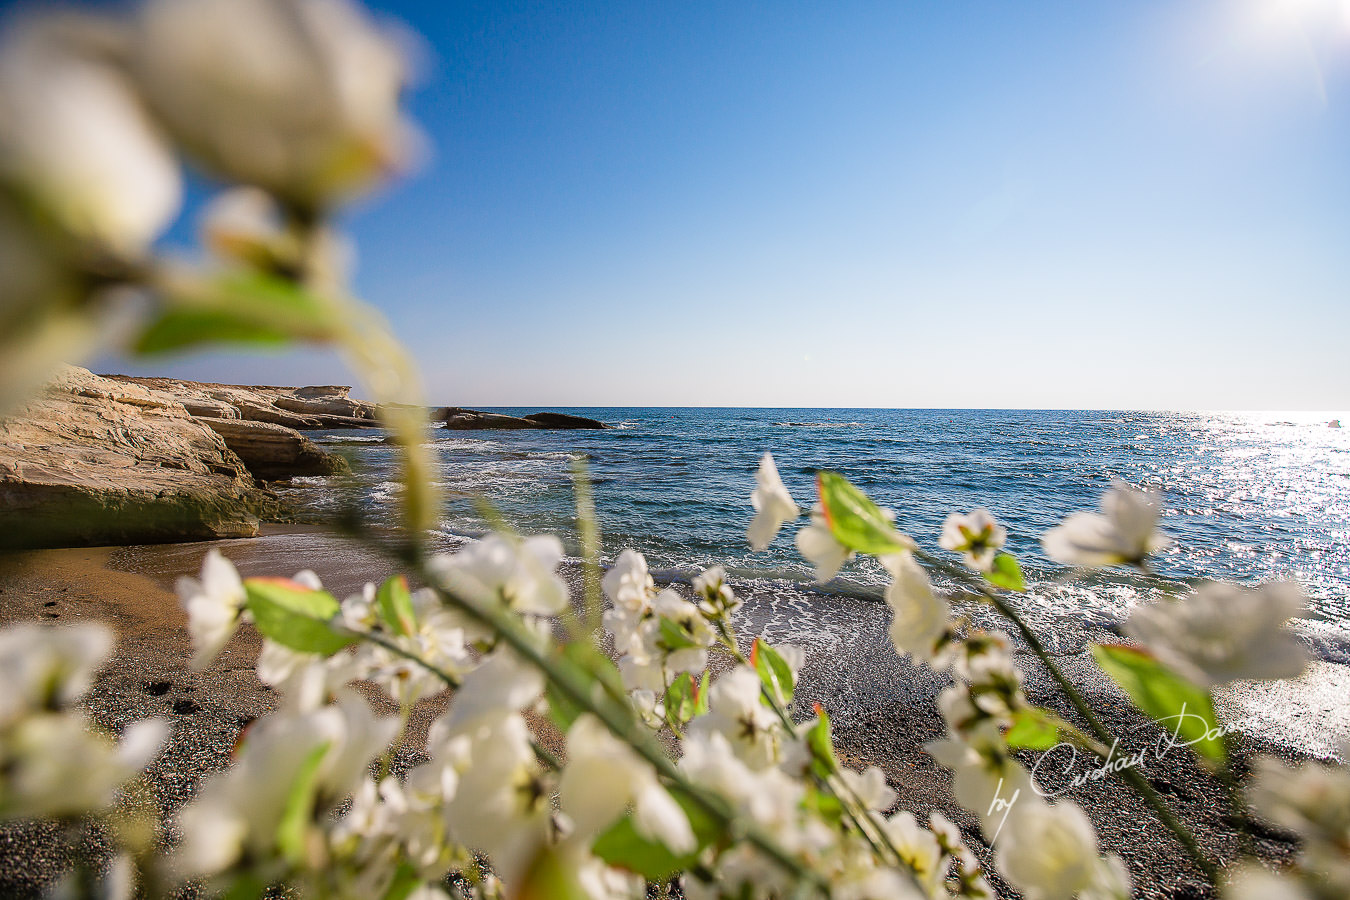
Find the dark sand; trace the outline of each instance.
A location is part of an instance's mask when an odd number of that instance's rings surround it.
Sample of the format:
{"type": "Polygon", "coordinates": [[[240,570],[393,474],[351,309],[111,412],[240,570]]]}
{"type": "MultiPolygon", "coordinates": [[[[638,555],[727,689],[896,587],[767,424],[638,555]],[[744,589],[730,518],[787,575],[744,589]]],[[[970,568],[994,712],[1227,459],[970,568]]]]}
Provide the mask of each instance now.
{"type": "MultiPolygon", "coordinates": [[[[343,596],[393,571],[378,555],[321,532],[291,529],[255,539],[158,546],[37,551],[0,557],[0,625],[29,620],[67,622],[98,618],[116,629],[120,640],[113,659],[85,703],[96,722],[116,733],[136,719],[160,715],[174,722],[172,741],[149,771],[150,791],[167,814],[189,799],[203,774],[223,768],[244,725],[273,708],[275,696],[252,672],[260,641],[251,629],[243,628],[212,667],[202,673],[190,673],[186,622],[171,588],[178,575],[196,573],[207,550],[217,546],[247,575],[288,575],[312,567],[336,595],[343,596]]],[[[955,807],[948,794],[950,775],[922,751],[922,744],[942,736],[934,698],[944,680],[898,661],[885,636],[885,609],[864,601],[826,598],[788,603],[768,594],[748,597],[739,631],[745,640],[760,632],[776,642],[798,642],[808,651],[797,702],[804,718],[818,701],[835,717],[837,746],[848,765],[879,765],[905,808],[922,818],[938,809],[961,825],[972,846],[989,858],[972,816],[955,807]]],[[[1146,806],[1118,781],[1107,778],[1064,792],[1088,810],[1105,849],[1124,857],[1141,897],[1204,898],[1203,880],[1146,806]]],[[[1150,757],[1143,771],[1215,859],[1234,860],[1240,844],[1220,785],[1179,748],[1159,759],[1150,757]]],[[[1330,717],[1344,733],[1342,666],[1310,683],[1266,692],[1259,687],[1230,694],[1221,705],[1243,719],[1265,710],[1267,719],[1307,717],[1309,733],[1326,733],[1315,719],[1330,717]]],[[[62,855],[53,829],[33,824],[0,828],[0,897],[35,897],[60,868],[62,855]]],[[[1152,745],[1160,732],[1134,712],[1081,654],[1060,659],[1072,679],[1090,696],[1126,752],[1152,745]]],[[[1301,757],[1297,729],[1282,736],[1268,727],[1237,738],[1240,757],[1259,752],[1301,757]]],[[[1025,650],[1017,652],[1031,698],[1073,718],[1037,660],[1025,650]]],[[[404,743],[406,761],[414,760],[427,724],[445,705],[441,697],[420,704],[404,743]]],[[[1251,843],[1268,860],[1287,858],[1293,846],[1280,835],[1263,829],[1251,843]]],[[[543,743],[560,752],[560,738],[546,723],[537,723],[543,743]]],[[[1066,776],[1048,776],[1043,765],[1037,777],[1047,790],[1065,786],[1066,776]]],[[[1080,760],[1074,772],[1092,768],[1080,760]]]]}

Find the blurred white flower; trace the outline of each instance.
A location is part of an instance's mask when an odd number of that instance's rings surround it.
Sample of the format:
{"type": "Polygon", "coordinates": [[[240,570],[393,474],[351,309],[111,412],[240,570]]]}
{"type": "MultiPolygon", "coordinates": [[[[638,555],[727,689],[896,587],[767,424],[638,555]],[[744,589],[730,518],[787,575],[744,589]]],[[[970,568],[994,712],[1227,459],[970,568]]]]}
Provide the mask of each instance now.
{"type": "Polygon", "coordinates": [[[1235,866],[1233,871],[1226,879],[1223,895],[1224,900],[1313,900],[1318,896],[1305,888],[1294,875],[1269,871],[1254,861],[1235,866]]]}
{"type": "Polygon", "coordinates": [[[295,242],[284,232],[281,210],[272,196],[260,188],[245,186],[225,190],[211,199],[201,215],[201,232],[204,244],[221,259],[245,261],[257,265],[266,266],[279,257],[284,257],[288,248],[292,259],[299,247],[284,245],[295,242]]]}
{"type": "Polygon", "coordinates": [[[205,556],[199,580],[185,576],[178,579],[175,592],[188,616],[188,626],[195,652],[191,664],[194,671],[200,671],[212,662],[233,634],[240,620],[246,599],[245,587],[234,566],[214,548],[205,556]]]}
{"type": "Polygon", "coordinates": [[[921,826],[911,811],[902,810],[884,822],[883,828],[890,843],[899,853],[902,861],[910,868],[918,882],[930,896],[938,896],[938,890],[945,880],[948,860],[933,832],[921,826]]]}
{"type": "Polygon", "coordinates": [[[107,736],[91,728],[83,716],[71,714],[41,714],[24,718],[0,738],[0,768],[5,773],[0,783],[0,819],[75,816],[112,806],[121,787],[136,777],[157,754],[170,731],[166,722],[152,718],[131,724],[124,730],[121,743],[115,745],[107,736]]]}
{"type": "Polygon", "coordinates": [[[81,623],[67,626],[16,625],[0,630],[0,683],[5,686],[0,692],[0,728],[9,725],[27,712],[55,710],[67,707],[89,690],[94,674],[102,667],[113,648],[114,638],[110,629],[100,623],[81,623]]]}
{"type": "Polygon", "coordinates": [[[360,8],[343,0],[149,0],[142,9],[134,47],[135,70],[153,109],[174,136],[205,165],[232,180],[261,187],[310,211],[365,189],[379,178],[408,165],[415,142],[414,133],[399,111],[399,99],[408,75],[402,51],[391,35],[380,31],[360,8]]]}
{"type": "Polygon", "coordinates": [[[745,763],[723,731],[714,728],[691,728],[682,744],[683,754],[678,764],[681,771],[697,784],[713,791],[727,800],[737,809],[790,845],[799,843],[797,816],[804,791],[799,780],[792,778],[775,766],[756,771],[745,763]]]}
{"type": "Polygon", "coordinates": [[[890,638],[898,653],[931,665],[943,637],[948,631],[950,617],[950,605],[948,601],[935,595],[926,572],[910,553],[898,553],[881,557],[880,561],[893,577],[885,592],[885,598],[892,611],[892,619],[889,631],[890,638]]]}
{"type": "Polygon", "coordinates": [[[998,868],[1027,900],[1069,900],[1091,885],[1099,866],[1095,831],[1083,810],[1072,801],[1062,800],[1052,805],[1034,797],[1023,796],[1013,808],[1013,822],[1001,832],[998,844],[998,868]]]}
{"type": "Polygon", "coordinates": [[[555,572],[563,557],[562,543],[552,535],[516,539],[496,534],[490,534],[453,554],[434,557],[430,567],[447,581],[451,589],[479,600],[494,600],[521,614],[537,616],[555,616],[566,608],[568,600],[567,586],[555,572]]]}
{"type": "Polygon", "coordinates": [[[1258,758],[1254,765],[1254,775],[1249,790],[1251,804],[1264,818],[1299,835],[1309,845],[1320,843],[1340,844],[1350,852],[1350,770],[1343,766],[1308,761],[1293,769],[1273,758],[1258,758]]]}
{"type": "Polygon", "coordinates": [[[895,800],[898,794],[887,785],[884,774],[877,766],[870,766],[861,773],[844,768],[840,773],[842,779],[852,793],[863,805],[866,809],[874,811],[885,811],[895,800]]]}
{"type": "Polygon", "coordinates": [[[810,524],[797,532],[795,542],[799,551],[815,568],[817,582],[824,582],[834,577],[845,562],[855,554],[837,540],[830,529],[819,503],[812,507],[810,515],[810,524]]]}
{"type": "Polygon", "coordinates": [[[529,707],[543,694],[544,679],[537,669],[522,660],[504,646],[484,658],[482,662],[466,676],[448,711],[440,720],[447,735],[468,733],[480,724],[529,707]]]}
{"type": "Polygon", "coordinates": [[[1166,600],[1137,608],[1122,629],[1128,636],[1140,642],[1164,664],[1199,686],[1208,687],[1240,679],[1278,679],[1298,677],[1308,663],[1307,651],[1285,624],[1290,617],[1304,612],[1305,600],[1301,587],[1291,582],[1273,582],[1252,590],[1230,584],[1209,581],[1182,600],[1166,600]]]}
{"type": "Polygon", "coordinates": [[[1140,566],[1148,556],[1164,549],[1172,543],[1171,539],[1157,529],[1159,514],[1157,498],[1151,493],[1138,490],[1118,479],[1101,498],[1101,513],[1079,512],[1068,516],[1061,525],[1047,531],[1041,538],[1044,550],[1051,559],[1068,565],[1098,567],[1126,564],[1140,566]]]}
{"type": "Polygon", "coordinates": [[[800,509],[787,491],[781,479],[771,453],[765,453],[756,474],[757,486],[751,495],[751,504],[756,512],[747,530],[747,534],[752,550],[758,552],[766,549],[785,523],[798,517],[800,509]]]}
{"type": "Polygon", "coordinates": [[[247,853],[254,865],[262,866],[277,855],[277,832],[304,767],[316,753],[319,757],[313,783],[315,794],[308,828],[324,822],[338,803],[359,789],[371,760],[386,749],[400,729],[397,717],[377,718],[362,697],[350,692],[342,692],[337,703],[302,713],[276,712],[254,723],[243,738],[233,767],[206,778],[193,801],[180,810],[175,820],[182,838],[175,852],[175,866],[183,877],[210,875],[226,869],[247,853]]]}
{"type": "Polygon", "coordinates": [[[947,550],[961,553],[967,564],[973,569],[986,572],[991,570],[995,556],[1006,541],[1007,529],[998,524],[990,513],[985,508],[979,508],[966,515],[952,513],[946,518],[938,545],[947,550]]]}
{"type": "Polygon", "coordinates": [[[72,243],[73,254],[94,265],[108,258],[123,261],[138,259],[175,216],[180,200],[180,176],[174,158],[140,104],[135,91],[114,61],[125,52],[126,34],[116,22],[70,13],[22,19],[0,46],[0,179],[38,206],[43,223],[54,223],[72,243]]]}
{"type": "Polygon", "coordinates": [[[619,818],[632,805],[634,827],[641,836],[661,842],[674,853],[686,853],[695,849],[695,839],[686,814],[660,784],[650,764],[640,759],[627,744],[616,739],[598,719],[586,713],[577,719],[567,733],[567,763],[559,783],[559,799],[563,812],[570,816],[581,835],[596,835],[619,818]]]}

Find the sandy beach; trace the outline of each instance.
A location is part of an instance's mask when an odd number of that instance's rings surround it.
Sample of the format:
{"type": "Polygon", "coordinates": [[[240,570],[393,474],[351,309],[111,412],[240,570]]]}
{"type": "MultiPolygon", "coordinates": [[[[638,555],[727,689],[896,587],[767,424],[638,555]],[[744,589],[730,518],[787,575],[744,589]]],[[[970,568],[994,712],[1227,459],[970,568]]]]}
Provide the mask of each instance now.
{"type": "MultiPolygon", "coordinates": [[[[208,670],[190,672],[186,623],[171,588],[178,575],[196,572],[203,554],[215,546],[230,557],[244,574],[286,574],[312,567],[339,596],[392,571],[378,555],[320,531],[288,528],[254,539],[171,545],[36,551],[0,558],[0,621],[72,622],[97,618],[113,626],[120,636],[115,656],[85,703],[96,721],[114,732],[140,717],[161,716],[173,721],[173,739],[148,773],[149,790],[162,811],[169,814],[191,796],[200,777],[227,765],[231,748],[247,723],[271,710],[277,697],[253,675],[259,637],[245,627],[208,670]]],[[[848,765],[880,765],[904,807],[922,817],[938,809],[960,824],[971,845],[989,857],[972,817],[955,806],[948,795],[950,776],[921,749],[942,732],[933,697],[945,682],[898,660],[885,637],[885,608],[863,601],[822,597],[805,607],[783,608],[773,596],[751,596],[744,607],[740,634],[802,644],[808,655],[799,685],[798,710],[820,703],[834,716],[838,747],[848,765]]],[[[1106,850],[1121,854],[1132,872],[1138,897],[1206,897],[1202,880],[1141,802],[1116,781],[1078,777],[1094,767],[1081,759],[1071,764],[1063,753],[1045,758],[1035,773],[1043,789],[1062,792],[1088,809],[1106,850]]],[[[1225,720],[1238,726],[1238,754],[1275,753],[1291,758],[1318,756],[1346,730],[1345,669],[1319,663],[1298,683],[1244,687],[1220,701],[1225,720]]],[[[1224,861],[1233,858],[1240,846],[1220,785],[1181,748],[1164,753],[1149,752],[1142,770],[1211,853],[1224,861]]],[[[0,831],[0,895],[37,896],[60,862],[53,831],[38,826],[14,826],[0,831]]],[[[1093,699],[1112,731],[1121,736],[1121,756],[1155,746],[1161,732],[1134,712],[1080,654],[1059,660],[1076,683],[1093,699]]],[[[1072,715],[1032,655],[1018,651],[1031,699],[1072,715]]],[[[443,707],[444,697],[421,703],[403,749],[413,760],[429,722],[443,707]]],[[[1293,845],[1275,831],[1253,834],[1253,847],[1268,860],[1288,856],[1293,845]]],[[[558,735],[538,721],[544,742],[561,751],[558,735]]],[[[1023,754],[1027,765],[1037,765],[1038,754],[1023,754]]]]}

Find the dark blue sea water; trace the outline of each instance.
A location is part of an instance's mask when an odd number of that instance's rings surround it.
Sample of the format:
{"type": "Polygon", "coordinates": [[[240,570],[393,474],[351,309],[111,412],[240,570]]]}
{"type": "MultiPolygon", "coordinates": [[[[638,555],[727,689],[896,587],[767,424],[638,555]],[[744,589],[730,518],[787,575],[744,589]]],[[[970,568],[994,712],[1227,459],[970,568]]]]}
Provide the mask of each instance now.
{"type": "MultiPolygon", "coordinates": [[[[485,497],[522,533],[558,532],[575,552],[571,460],[584,455],[593,479],[607,560],[627,546],[642,550],[654,567],[688,575],[719,562],[741,581],[788,592],[809,590],[811,572],[794,550],[789,528],[766,553],[751,553],[744,537],[755,470],[762,452],[773,451],[787,487],[804,507],[812,502],[815,470],[836,469],[897,514],[897,525],[933,551],[946,514],[986,506],[1010,531],[1009,550],[1020,557],[1034,587],[1029,604],[1045,622],[1115,622],[1140,600],[1203,576],[1248,582],[1293,577],[1307,586],[1314,616],[1335,627],[1350,625],[1350,429],[1328,427],[1334,414],[956,410],[608,408],[569,410],[616,426],[608,431],[435,431],[439,484],[445,495],[442,529],[449,544],[474,537],[487,527],[473,500],[485,497]],[[1113,573],[1079,580],[1041,555],[1038,537],[1069,513],[1094,507],[1113,476],[1160,491],[1165,506],[1163,527],[1177,542],[1157,562],[1157,577],[1113,573]]],[[[378,517],[394,513],[393,449],[375,432],[328,432],[315,437],[352,457],[359,471],[354,484],[363,505],[378,517]]],[[[876,593],[883,575],[874,562],[851,562],[830,589],[859,594],[876,593]]],[[[286,492],[317,510],[335,503],[333,486],[302,482],[286,492]]]]}

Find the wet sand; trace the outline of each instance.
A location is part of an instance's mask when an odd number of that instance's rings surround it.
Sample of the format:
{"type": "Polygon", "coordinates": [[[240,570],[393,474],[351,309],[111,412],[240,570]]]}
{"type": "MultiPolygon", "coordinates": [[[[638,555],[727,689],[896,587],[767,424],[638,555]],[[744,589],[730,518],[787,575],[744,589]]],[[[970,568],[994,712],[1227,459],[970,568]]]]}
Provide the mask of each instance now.
{"type": "MultiPolygon", "coordinates": [[[[252,629],[243,628],[212,667],[201,673],[190,673],[186,622],[171,588],[178,575],[196,573],[206,552],[216,546],[247,575],[288,575],[309,567],[340,597],[394,571],[380,555],[320,531],[290,528],[255,539],[173,545],[40,551],[0,557],[0,624],[34,620],[58,623],[98,618],[118,630],[116,654],[85,703],[96,722],[115,732],[136,719],[159,715],[173,721],[173,738],[149,772],[150,793],[167,815],[189,798],[203,774],[223,768],[244,725],[273,708],[277,698],[253,676],[259,641],[252,629]]],[[[738,630],[746,641],[758,633],[777,643],[799,643],[807,652],[796,705],[804,718],[819,701],[833,716],[840,754],[850,765],[878,764],[900,796],[899,804],[922,818],[938,809],[958,823],[981,856],[989,855],[972,818],[949,799],[950,775],[923,752],[922,744],[942,736],[934,698],[945,680],[897,659],[886,637],[887,612],[877,603],[823,596],[779,595],[767,590],[747,596],[738,630]]],[[[1319,662],[1299,683],[1242,686],[1219,699],[1225,720],[1243,726],[1236,739],[1240,759],[1259,752],[1294,758],[1328,755],[1350,732],[1350,679],[1346,667],[1319,662]]],[[[1205,897],[1202,879],[1144,805],[1119,783],[1108,778],[1064,791],[1089,811],[1105,849],[1122,855],[1132,872],[1138,897],[1205,897]]],[[[1143,771],[1214,857],[1228,861],[1238,853],[1239,840],[1220,785],[1181,749],[1149,757],[1143,771]]],[[[0,896],[33,896],[52,878],[61,858],[53,832],[38,825],[0,828],[0,896]]],[[[1062,667],[1097,707],[1126,752],[1154,745],[1161,732],[1137,714],[1082,654],[1060,657],[1062,667]]],[[[1022,649],[1017,654],[1030,698],[1074,718],[1034,656],[1022,649]]],[[[1056,791],[1093,766],[1052,756],[1036,770],[1043,788],[1056,791]]],[[[403,746],[409,762],[445,700],[436,698],[420,704],[403,746]]],[[[1260,855],[1274,861],[1288,856],[1293,846],[1274,831],[1262,830],[1253,840],[1260,855]]],[[[543,742],[561,751],[559,736],[539,722],[543,742]]],[[[1038,755],[1025,754],[1026,765],[1036,765],[1038,755]]]]}

